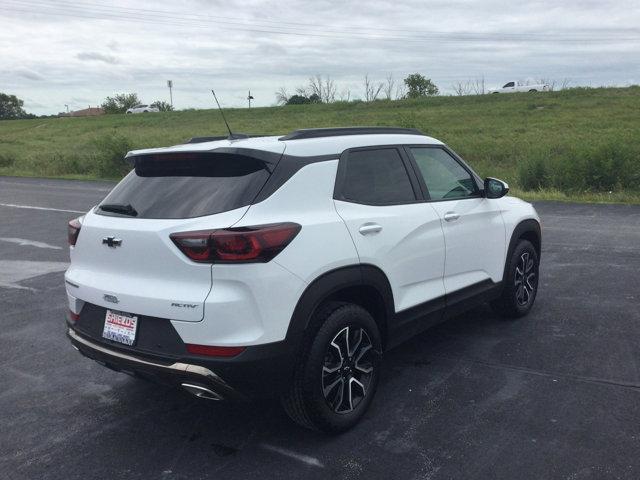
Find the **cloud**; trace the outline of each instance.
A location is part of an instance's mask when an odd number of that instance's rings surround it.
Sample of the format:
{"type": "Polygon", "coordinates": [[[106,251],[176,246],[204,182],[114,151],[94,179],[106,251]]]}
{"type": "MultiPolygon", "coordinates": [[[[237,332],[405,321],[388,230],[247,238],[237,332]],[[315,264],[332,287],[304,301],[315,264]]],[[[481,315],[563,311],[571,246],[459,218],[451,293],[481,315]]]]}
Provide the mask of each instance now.
{"type": "Polygon", "coordinates": [[[24,78],[30,80],[39,81],[44,80],[44,76],[33,70],[29,68],[25,67],[19,67],[13,70],[13,74],[19,77],[24,78]]]}
{"type": "Polygon", "coordinates": [[[106,63],[111,64],[117,64],[121,62],[115,56],[106,54],[102,54],[98,52],[81,52],[76,55],[76,58],[83,61],[97,61],[106,63]]]}
{"type": "Polygon", "coordinates": [[[30,15],[7,6],[0,17],[0,85],[6,90],[44,105],[33,113],[55,113],[75,97],[83,99],[81,104],[96,104],[117,92],[135,92],[143,102],[169,98],[166,80],[174,81],[173,97],[176,108],[211,108],[210,88],[214,88],[224,106],[246,106],[246,91],[251,90],[256,106],[272,105],[278,88],[285,85],[290,92],[316,74],[330,75],[340,91],[351,89],[351,98],[362,97],[364,74],[374,81],[383,81],[390,72],[399,84],[407,74],[418,72],[430,77],[445,93],[457,82],[483,77],[490,88],[512,79],[527,78],[572,79],[572,85],[625,84],[636,78],[640,59],[640,10],[621,7],[619,0],[538,0],[512,3],[505,10],[503,0],[406,0],[399,2],[368,0],[365,8],[359,0],[299,0],[293,9],[289,3],[270,0],[138,0],[135,12],[122,1],[99,7],[82,1],[71,8],[51,0],[41,0],[38,15],[30,15]]]}

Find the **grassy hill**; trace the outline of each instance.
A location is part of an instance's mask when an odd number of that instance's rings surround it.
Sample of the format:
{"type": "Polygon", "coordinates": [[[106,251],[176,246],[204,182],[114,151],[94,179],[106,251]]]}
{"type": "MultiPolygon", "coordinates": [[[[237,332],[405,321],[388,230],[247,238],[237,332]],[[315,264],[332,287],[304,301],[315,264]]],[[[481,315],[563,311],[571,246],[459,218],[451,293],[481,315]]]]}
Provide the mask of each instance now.
{"type": "MultiPolygon", "coordinates": [[[[559,92],[453,97],[438,97],[413,100],[342,103],[228,110],[226,116],[235,131],[256,134],[282,134],[298,128],[367,125],[415,127],[447,143],[462,156],[482,175],[502,178],[526,198],[547,198],[640,203],[640,87],[621,88],[573,89],[559,92]]],[[[216,110],[192,110],[154,114],[0,121],[0,175],[94,178],[117,178],[123,173],[122,156],[129,149],[177,144],[193,136],[224,134],[225,129],[216,110]]]]}

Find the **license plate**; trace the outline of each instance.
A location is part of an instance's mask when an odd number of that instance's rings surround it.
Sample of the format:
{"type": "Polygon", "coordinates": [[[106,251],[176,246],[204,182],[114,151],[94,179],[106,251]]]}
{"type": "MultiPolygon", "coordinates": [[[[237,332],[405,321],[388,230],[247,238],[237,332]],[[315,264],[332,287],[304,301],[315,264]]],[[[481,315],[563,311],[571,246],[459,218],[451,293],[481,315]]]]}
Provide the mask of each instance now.
{"type": "Polygon", "coordinates": [[[107,309],[102,337],[104,338],[130,346],[134,344],[137,328],[137,317],[122,313],[109,310],[107,309]]]}

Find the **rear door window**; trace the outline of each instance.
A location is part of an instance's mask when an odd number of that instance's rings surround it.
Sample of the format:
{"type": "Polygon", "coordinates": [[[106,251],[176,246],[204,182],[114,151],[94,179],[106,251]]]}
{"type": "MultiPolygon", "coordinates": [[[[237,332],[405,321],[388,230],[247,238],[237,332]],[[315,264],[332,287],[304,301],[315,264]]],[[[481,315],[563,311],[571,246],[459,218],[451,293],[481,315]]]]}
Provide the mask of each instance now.
{"type": "Polygon", "coordinates": [[[404,161],[396,148],[385,148],[383,149],[371,149],[349,152],[345,158],[344,174],[338,198],[355,203],[374,205],[390,205],[416,202],[416,197],[404,161]]]}
{"type": "MultiPolygon", "coordinates": [[[[99,205],[130,205],[136,218],[150,218],[163,219],[190,218],[215,214],[250,205],[270,175],[263,161],[242,155],[205,153],[207,154],[185,154],[157,155],[136,158],[136,168],[125,177],[99,205]]],[[[98,208],[95,213],[110,215],[121,215],[117,212],[105,211],[98,208]]]]}

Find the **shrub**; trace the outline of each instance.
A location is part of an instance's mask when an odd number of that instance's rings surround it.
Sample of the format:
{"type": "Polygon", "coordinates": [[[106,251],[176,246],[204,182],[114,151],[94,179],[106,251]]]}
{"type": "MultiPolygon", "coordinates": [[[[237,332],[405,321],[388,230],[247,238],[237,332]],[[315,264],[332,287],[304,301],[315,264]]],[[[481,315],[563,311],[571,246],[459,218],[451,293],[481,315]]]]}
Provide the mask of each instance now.
{"type": "Polygon", "coordinates": [[[529,158],[518,166],[518,185],[525,190],[535,190],[543,188],[553,188],[565,193],[580,192],[606,192],[622,189],[634,191],[640,190],[640,150],[632,141],[621,139],[613,139],[600,144],[593,145],[575,144],[571,146],[554,146],[547,151],[529,153],[529,158]]]}
{"type": "Polygon", "coordinates": [[[537,190],[548,187],[550,182],[549,171],[546,162],[546,158],[543,156],[535,156],[522,162],[519,167],[518,172],[518,179],[520,187],[526,190],[537,190]]]}
{"type": "Polygon", "coordinates": [[[158,100],[149,105],[153,106],[151,107],[156,107],[162,112],[174,111],[174,107],[170,104],[167,102],[158,100]]]}
{"type": "Polygon", "coordinates": [[[8,154],[0,154],[0,168],[5,168],[13,166],[15,162],[15,157],[8,154]]]}
{"type": "Polygon", "coordinates": [[[126,174],[130,169],[130,167],[124,158],[128,151],[132,149],[132,142],[126,137],[116,133],[110,133],[97,138],[94,143],[97,151],[95,162],[94,171],[98,177],[105,178],[119,178],[126,174]]]}
{"type": "Polygon", "coordinates": [[[608,191],[625,186],[638,188],[637,184],[633,184],[629,181],[633,176],[632,154],[631,149],[622,143],[615,142],[601,145],[586,154],[584,158],[585,166],[585,185],[588,189],[596,191],[608,191]]]}
{"type": "Polygon", "coordinates": [[[130,108],[140,103],[140,102],[136,93],[132,93],[130,94],[117,94],[113,97],[107,97],[104,101],[101,106],[106,114],[119,114],[124,113],[130,108]]]}

